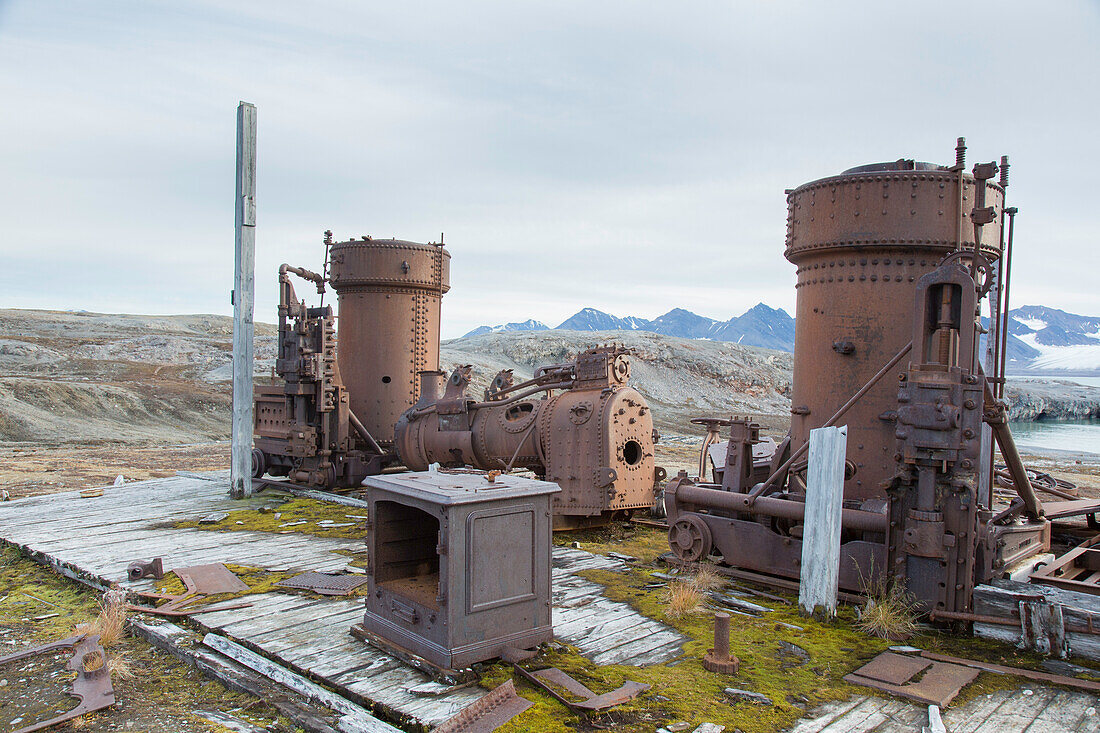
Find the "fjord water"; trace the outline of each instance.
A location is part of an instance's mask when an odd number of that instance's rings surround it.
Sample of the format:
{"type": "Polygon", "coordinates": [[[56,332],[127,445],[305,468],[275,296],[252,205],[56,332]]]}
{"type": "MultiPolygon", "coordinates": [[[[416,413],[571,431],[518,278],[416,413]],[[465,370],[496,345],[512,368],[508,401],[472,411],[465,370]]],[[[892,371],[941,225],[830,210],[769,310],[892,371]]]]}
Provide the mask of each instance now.
{"type": "Polygon", "coordinates": [[[1100,460],[1100,419],[1087,419],[1085,420],[1057,420],[1014,422],[1010,424],[1011,431],[1017,445],[1022,452],[1043,455],[1053,455],[1058,453],[1093,454],[1100,460]]]}

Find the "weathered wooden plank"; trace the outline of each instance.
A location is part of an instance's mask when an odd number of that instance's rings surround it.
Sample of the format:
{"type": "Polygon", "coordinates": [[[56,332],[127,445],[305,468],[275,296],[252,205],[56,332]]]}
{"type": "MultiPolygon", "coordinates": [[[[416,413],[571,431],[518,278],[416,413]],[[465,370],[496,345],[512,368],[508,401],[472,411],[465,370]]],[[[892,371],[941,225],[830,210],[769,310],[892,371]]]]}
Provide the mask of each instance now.
{"type": "Polygon", "coordinates": [[[946,727],[953,733],[973,733],[986,720],[994,717],[998,708],[1011,697],[1011,692],[1002,690],[971,701],[969,705],[963,708],[948,709],[941,714],[946,727]]]}
{"type": "Polygon", "coordinates": [[[812,711],[812,717],[801,719],[788,733],[820,733],[832,722],[858,706],[868,698],[862,696],[857,696],[845,701],[828,703],[812,711]]]}
{"type": "MultiPolygon", "coordinates": [[[[342,673],[373,664],[386,656],[369,645],[353,637],[349,634],[336,645],[326,650],[309,653],[303,653],[296,651],[294,663],[299,666],[306,666],[315,674],[325,677],[335,676],[334,673],[342,673]]],[[[399,664],[399,660],[390,657],[389,660],[399,664]]]]}
{"type": "Polygon", "coordinates": [[[342,638],[344,631],[350,631],[351,626],[362,621],[362,611],[358,612],[346,612],[320,617],[314,622],[307,621],[283,628],[278,628],[259,635],[241,634],[241,637],[256,645],[280,654],[306,643],[320,641],[331,644],[333,638],[342,638]]]}
{"type": "Polygon", "coordinates": [[[366,711],[343,697],[330,692],[315,684],[217,634],[207,634],[203,640],[203,644],[299,693],[317,701],[345,715],[353,716],[363,729],[380,733],[399,733],[398,729],[375,718],[366,711]]]}
{"type": "Polygon", "coordinates": [[[1097,703],[1097,698],[1086,693],[1063,691],[1056,693],[1049,701],[1045,707],[1025,730],[1025,733],[1047,733],[1053,731],[1074,731],[1085,717],[1086,711],[1089,707],[1094,707],[1097,703]]]}
{"type": "Polygon", "coordinates": [[[888,716],[882,712],[887,700],[883,698],[870,697],[866,699],[854,708],[832,721],[829,725],[822,729],[822,733],[864,733],[873,729],[887,720],[888,716]]]}
{"type": "Polygon", "coordinates": [[[681,654],[684,640],[677,635],[664,633],[646,635],[644,639],[607,648],[601,651],[591,654],[590,658],[597,664],[625,664],[641,666],[667,661],[681,654]]]}
{"type": "Polygon", "coordinates": [[[323,602],[319,599],[289,594],[284,595],[280,594],[280,600],[276,602],[266,602],[259,605],[255,599],[264,596],[251,596],[247,599],[254,604],[253,608],[232,610],[205,615],[200,619],[196,619],[200,624],[213,629],[219,629],[232,635],[236,634],[239,629],[253,628],[257,624],[265,621],[273,616],[278,616],[287,611],[293,610],[323,602]]]}
{"type": "Polygon", "coordinates": [[[560,609],[556,614],[555,635],[563,639],[568,639],[581,634],[586,635],[606,624],[613,623],[618,620],[636,617],[637,613],[627,605],[600,599],[602,600],[579,608],[570,608],[560,609]]]}
{"type": "Polygon", "coordinates": [[[1055,691],[1049,688],[1035,687],[1028,686],[1025,690],[1031,690],[1032,694],[1025,694],[1023,689],[1016,691],[1006,699],[998,709],[996,715],[989,718],[980,724],[974,729],[975,733],[996,733],[1000,731],[1022,731],[1028,727],[1042,711],[1050,700],[1055,695],[1055,691]]]}
{"type": "Polygon", "coordinates": [[[847,426],[810,429],[805,510],[799,592],[799,608],[806,614],[822,613],[826,617],[833,617],[836,613],[840,558],[841,531],[847,426]]]}
{"type": "Polygon", "coordinates": [[[248,498],[252,493],[251,459],[254,409],[253,405],[254,327],[253,323],[256,209],[255,194],[257,109],[252,103],[240,102],[237,111],[237,144],[236,167],[233,307],[234,311],[233,334],[232,400],[230,485],[233,498],[248,498]]]}

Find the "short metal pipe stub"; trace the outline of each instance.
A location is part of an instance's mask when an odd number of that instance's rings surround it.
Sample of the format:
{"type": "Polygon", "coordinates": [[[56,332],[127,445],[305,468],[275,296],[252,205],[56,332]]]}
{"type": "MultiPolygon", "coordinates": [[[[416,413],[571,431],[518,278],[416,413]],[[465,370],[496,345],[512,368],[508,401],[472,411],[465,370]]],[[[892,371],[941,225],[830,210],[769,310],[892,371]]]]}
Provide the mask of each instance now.
{"type": "Polygon", "coordinates": [[[707,650],[702,662],[702,666],[709,671],[722,674],[736,674],[739,669],[739,659],[729,654],[730,615],[725,613],[716,613],[714,617],[715,626],[714,637],[714,647],[707,650]]]}

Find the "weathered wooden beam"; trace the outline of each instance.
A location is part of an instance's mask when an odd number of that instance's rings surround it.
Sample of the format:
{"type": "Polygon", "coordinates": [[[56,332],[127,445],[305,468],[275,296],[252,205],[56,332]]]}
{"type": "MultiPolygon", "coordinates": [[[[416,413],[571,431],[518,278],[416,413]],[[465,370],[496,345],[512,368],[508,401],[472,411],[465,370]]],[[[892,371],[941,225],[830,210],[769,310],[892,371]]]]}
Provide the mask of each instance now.
{"type": "Polygon", "coordinates": [[[263,675],[309,699],[333,709],[342,715],[341,727],[348,727],[353,724],[355,730],[369,731],[373,733],[400,733],[399,729],[373,717],[362,707],[336,694],[329,691],[280,665],[273,662],[224,637],[214,634],[207,634],[203,639],[203,644],[238,663],[263,675]]]}
{"type": "Polygon", "coordinates": [[[233,379],[230,494],[235,498],[245,498],[252,494],[251,461],[253,425],[254,297],[255,238],[256,215],[255,192],[257,107],[242,101],[237,110],[234,285],[232,301],[234,310],[233,349],[233,379]]]}
{"type": "Polygon", "coordinates": [[[847,426],[818,428],[810,431],[807,477],[806,502],[803,525],[802,563],[800,572],[799,605],[803,613],[832,617],[836,615],[839,577],[842,516],[847,426]]]}

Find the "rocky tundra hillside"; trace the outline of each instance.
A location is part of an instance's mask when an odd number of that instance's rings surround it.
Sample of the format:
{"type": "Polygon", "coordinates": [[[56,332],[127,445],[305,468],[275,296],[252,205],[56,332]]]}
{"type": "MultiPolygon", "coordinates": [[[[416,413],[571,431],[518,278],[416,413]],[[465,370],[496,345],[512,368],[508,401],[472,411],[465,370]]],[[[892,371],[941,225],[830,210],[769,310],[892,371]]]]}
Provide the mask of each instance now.
{"type": "MultiPolygon", "coordinates": [[[[224,440],[229,434],[231,319],[212,315],[148,316],[0,309],[0,442],[46,444],[177,444],[224,440]]],[[[444,342],[441,359],[444,370],[463,363],[475,367],[477,395],[500,369],[513,369],[517,380],[529,377],[536,366],[564,362],[586,347],[615,341],[635,350],[632,384],[650,400],[661,433],[700,434],[689,419],[709,415],[751,414],[773,433],[782,432],[789,419],[791,354],[725,342],[673,337],[646,331],[582,332],[554,330],[490,333],[444,342]]],[[[1024,418],[1100,416],[1100,389],[1050,381],[1018,383],[1009,389],[1014,417],[1024,418]]],[[[275,327],[257,323],[255,374],[269,377],[275,354],[275,327]]]]}

